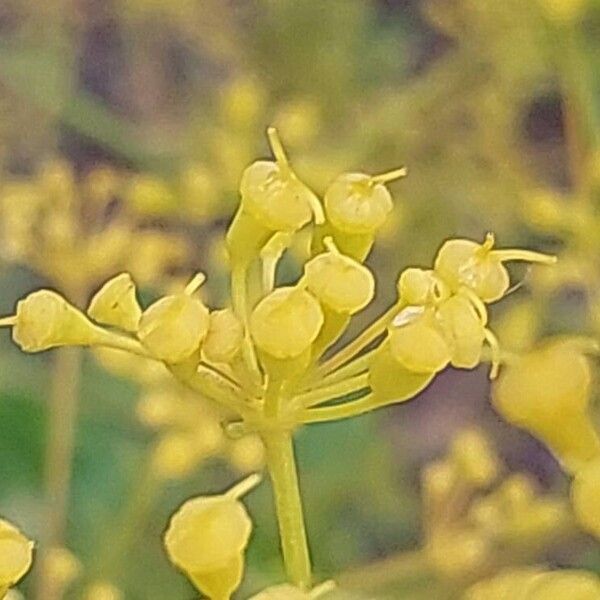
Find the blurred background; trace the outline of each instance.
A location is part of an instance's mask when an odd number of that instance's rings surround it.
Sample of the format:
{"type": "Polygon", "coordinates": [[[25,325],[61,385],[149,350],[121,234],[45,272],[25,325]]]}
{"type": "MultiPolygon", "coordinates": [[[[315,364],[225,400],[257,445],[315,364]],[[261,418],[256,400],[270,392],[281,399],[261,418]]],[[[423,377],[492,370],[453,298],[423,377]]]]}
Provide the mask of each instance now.
{"type": "MultiPolygon", "coordinates": [[[[209,274],[204,296],[211,305],[220,306],[228,295],[222,234],[236,206],[240,173],[253,159],[268,155],[265,126],[275,124],[300,177],[321,194],[334,176],[343,171],[381,172],[406,164],[410,177],[391,185],[397,206],[369,261],[378,274],[377,300],[355,323],[354,332],[393,301],[397,274],[407,265],[429,266],[442,240],[459,235],[480,240],[492,229],[500,246],[524,246],[561,254],[564,266],[548,276],[513,270],[514,281],[526,284],[493,313],[493,323],[505,348],[524,349],[545,333],[595,333],[600,325],[597,281],[600,240],[600,1],[592,0],[200,0],[0,0],[0,310],[10,315],[18,298],[41,285],[57,289],[83,305],[113,272],[132,271],[148,301],[199,269],[209,274]]],[[[172,511],[189,495],[222,490],[241,474],[260,466],[261,450],[254,441],[238,446],[223,439],[217,416],[190,400],[161,374],[104,354],[23,356],[3,332],[0,341],[0,514],[16,522],[34,539],[44,535],[48,451],[68,456],[69,423],[76,422],[67,522],[57,526],[58,535],[80,563],[79,576],[65,595],[79,599],[92,581],[109,580],[130,599],[192,598],[193,590],[167,563],[160,538],[172,511]],[[50,418],[53,399],[63,408],[50,418]]],[[[475,426],[484,430],[508,470],[528,473],[540,493],[559,494],[566,486],[553,458],[530,437],[503,424],[490,408],[487,368],[472,372],[447,370],[417,401],[346,422],[307,428],[297,437],[302,483],[316,572],[322,579],[417,548],[422,544],[420,474],[424,466],[443,455],[458,431],[475,426]]],[[[248,501],[256,525],[242,597],[283,578],[269,489],[263,485],[248,501]]],[[[600,569],[600,549],[582,537],[545,545],[537,560],[600,569]]],[[[433,598],[429,574],[406,581],[406,568],[384,582],[395,598],[433,598]]],[[[292,278],[298,269],[293,256],[285,262],[284,277],[292,278]]],[[[34,575],[22,587],[28,596],[34,586],[34,575]]]]}

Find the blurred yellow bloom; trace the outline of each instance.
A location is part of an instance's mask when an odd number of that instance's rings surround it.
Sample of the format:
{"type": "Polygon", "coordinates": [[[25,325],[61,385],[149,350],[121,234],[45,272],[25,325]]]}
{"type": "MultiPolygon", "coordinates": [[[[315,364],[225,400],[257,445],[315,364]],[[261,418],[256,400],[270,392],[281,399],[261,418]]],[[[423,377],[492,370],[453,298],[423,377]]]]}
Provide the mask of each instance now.
{"type": "Polygon", "coordinates": [[[0,598],[6,594],[9,588],[16,584],[29,570],[32,564],[34,543],[27,538],[14,526],[5,520],[0,519],[0,598]]]}

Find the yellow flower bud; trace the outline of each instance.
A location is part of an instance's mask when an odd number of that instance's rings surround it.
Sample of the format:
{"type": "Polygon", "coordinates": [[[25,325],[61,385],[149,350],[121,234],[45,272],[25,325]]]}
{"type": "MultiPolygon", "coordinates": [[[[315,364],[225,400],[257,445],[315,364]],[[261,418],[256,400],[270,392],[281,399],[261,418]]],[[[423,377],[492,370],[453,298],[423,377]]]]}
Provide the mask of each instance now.
{"type": "Polygon", "coordinates": [[[587,463],[576,473],[571,490],[571,495],[574,511],[577,519],[581,526],[598,538],[600,537],[600,457],[598,457],[587,463]]]}
{"type": "Polygon", "coordinates": [[[240,185],[242,207],[258,222],[272,231],[294,232],[310,222],[315,213],[317,220],[322,220],[320,202],[313,192],[297,178],[290,166],[275,130],[271,127],[268,132],[272,148],[277,161],[257,161],[244,171],[240,185]]]}
{"type": "Polygon", "coordinates": [[[416,268],[407,268],[400,275],[397,286],[398,295],[405,305],[412,306],[420,306],[449,297],[449,291],[446,285],[440,278],[436,276],[435,271],[416,268]]]}
{"type": "Polygon", "coordinates": [[[50,290],[40,290],[32,293],[17,303],[16,316],[4,318],[0,324],[13,326],[12,336],[15,343],[27,352],[37,352],[64,345],[92,345],[101,342],[105,337],[105,332],[88,320],[86,316],[57,293],[50,290]]]}
{"type": "Polygon", "coordinates": [[[385,222],[393,208],[391,195],[384,183],[406,175],[405,169],[401,169],[379,176],[371,176],[360,173],[348,173],[340,175],[328,188],[324,197],[325,211],[328,219],[335,228],[341,232],[348,234],[374,234],[385,222]]]}
{"type": "Polygon", "coordinates": [[[123,273],[114,277],[104,284],[101,288],[93,297],[88,308],[87,312],[90,317],[100,323],[117,327],[126,331],[135,332],[137,331],[142,312],[136,297],[136,287],[129,273],[123,273]]]}
{"type": "Polygon", "coordinates": [[[435,319],[434,310],[428,310],[423,307],[407,307],[400,312],[393,322],[388,332],[390,350],[391,354],[399,364],[408,370],[417,373],[437,373],[447,366],[451,358],[451,349],[435,319]]]}
{"type": "Polygon", "coordinates": [[[318,255],[305,264],[305,280],[309,291],[315,296],[329,309],[335,312],[352,315],[366,307],[373,298],[375,291],[375,281],[373,275],[369,269],[355,260],[340,253],[334,244],[331,238],[326,238],[324,242],[329,251],[318,255]]]}
{"type": "Polygon", "coordinates": [[[241,204],[227,232],[226,241],[231,262],[238,267],[247,265],[257,256],[274,232],[294,233],[310,222],[313,217],[317,224],[324,222],[323,210],[319,200],[313,192],[301,182],[291,168],[283,147],[275,129],[270,127],[267,132],[276,161],[256,161],[244,171],[240,185],[241,204]]]}
{"type": "Polygon", "coordinates": [[[452,459],[457,468],[458,472],[463,479],[475,487],[486,487],[492,483],[498,475],[499,467],[499,459],[487,439],[480,430],[468,429],[460,432],[452,441],[451,453],[452,459]]]}
{"type": "Polygon", "coordinates": [[[308,292],[298,287],[285,287],[277,289],[261,300],[252,313],[250,320],[250,332],[257,346],[264,352],[278,359],[296,358],[308,349],[317,337],[324,321],[323,312],[317,300],[308,292]]]}
{"type": "Polygon", "coordinates": [[[191,296],[203,279],[196,277],[190,284],[186,292],[163,297],[154,303],[144,311],[139,322],[138,337],[142,343],[153,356],[168,363],[175,363],[182,362],[198,351],[209,330],[209,310],[200,300],[191,296]]]}
{"type": "Polygon", "coordinates": [[[381,405],[393,402],[401,402],[411,399],[424,389],[432,380],[435,374],[431,372],[422,373],[412,371],[401,365],[390,350],[390,342],[384,342],[377,351],[369,369],[369,384],[377,400],[381,405]]]}
{"type": "Polygon", "coordinates": [[[485,322],[487,316],[478,313],[472,303],[466,296],[454,295],[443,302],[437,307],[436,318],[441,327],[451,348],[451,363],[454,367],[470,369],[475,367],[480,363],[483,344],[486,338],[485,322]]]}
{"type": "Polygon", "coordinates": [[[256,476],[251,476],[225,494],[214,496],[198,497],[185,502],[172,517],[164,539],[166,551],[172,563],[188,575],[200,591],[212,598],[228,598],[240,583],[243,572],[243,556],[251,534],[252,523],[244,506],[238,498],[257,484],[260,479],[256,476]]]}
{"type": "Polygon", "coordinates": [[[7,521],[0,519],[0,598],[11,587],[24,577],[32,565],[34,543],[28,539],[15,527],[7,521]]]}
{"type": "Polygon", "coordinates": [[[228,362],[233,359],[242,345],[244,334],[243,324],[231,309],[225,309],[211,312],[209,318],[209,327],[207,335],[202,347],[203,354],[209,361],[218,362],[228,362]]]}
{"type": "Polygon", "coordinates": [[[555,258],[550,256],[524,250],[493,250],[495,239],[492,234],[488,234],[483,244],[465,239],[455,239],[445,242],[439,250],[435,260],[434,267],[435,271],[450,287],[453,292],[458,292],[462,285],[472,290],[480,299],[487,303],[493,302],[500,299],[506,292],[510,285],[509,275],[503,263],[507,261],[524,261],[551,264],[555,263],[555,258]]]}
{"type": "Polygon", "coordinates": [[[591,375],[589,362],[581,350],[573,340],[555,340],[507,365],[494,389],[493,402],[495,407],[507,421],[531,432],[548,444],[568,469],[574,470],[600,453],[600,441],[587,413],[590,395],[591,375]]]}

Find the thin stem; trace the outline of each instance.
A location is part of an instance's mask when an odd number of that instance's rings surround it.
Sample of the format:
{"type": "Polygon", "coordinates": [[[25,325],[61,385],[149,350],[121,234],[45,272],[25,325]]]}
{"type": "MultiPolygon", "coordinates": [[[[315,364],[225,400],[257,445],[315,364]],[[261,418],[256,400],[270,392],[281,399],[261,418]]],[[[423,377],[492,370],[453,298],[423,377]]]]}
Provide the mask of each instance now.
{"type": "Polygon", "coordinates": [[[319,388],[298,396],[294,400],[295,404],[301,407],[307,408],[318,405],[333,399],[338,398],[368,387],[369,383],[369,375],[365,373],[330,385],[319,388]]]}
{"type": "Polygon", "coordinates": [[[242,348],[242,355],[255,384],[262,385],[262,375],[259,368],[256,355],[249,332],[249,314],[248,301],[247,278],[248,271],[245,265],[237,265],[233,267],[231,274],[231,289],[233,308],[235,312],[241,320],[244,326],[244,338],[242,348]]]}
{"type": "Polygon", "coordinates": [[[266,450],[267,467],[271,478],[285,566],[288,578],[291,583],[301,589],[308,590],[311,586],[311,564],[305,528],[302,504],[299,487],[298,477],[291,432],[285,431],[271,431],[263,433],[262,437],[266,450]]]}
{"type": "Polygon", "coordinates": [[[354,417],[365,413],[385,405],[377,401],[373,393],[369,393],[363,397],[357,400],[344,403],[328,407],[307,409],[301,414],[301,422],[305,424],[312,423],[326,422],[354,417]]]}
{"type": "Polygon", "coordinates": [[[253,417],[253,410],[251,405],[247,403],[244,397],[234,385],[227,379],[207,366],[191,366],[184,364],[170,365],[169,369],[178,380],[191,389],[219,404],[229,409],[235,413],[243,417],[253,417]]]}
{"type": "Polygon", "coordinates": [[[375,184],[384,184],[404,177],[407,175],[407,171],[406,167],[402,167],[397,169],[384,173],[376,175],[371,177],[371,182],[375,184]]]}
{"type": "Polygon", "coordinates": [[[40,550],[41,554],[40,559],[41,568],[36,590],[36,597],[40,600],[57,600],[60,596],[60,590],[56,588],[49,571],[43,566],[47,564],[48,552],[53,548],[64,546],[70,495],[70,488],[79,392],[82,349],[74,347],[56,349],[54,357],[49,405],[45,473],[45,530],[40,550]]]}
{"type": "Polygon", "coordinates": [[[384,332],[390,322],[401,308],[401,304],[398,302],[391,307],[358,336],[351,342],[318,368],[317,373],[317,377],[324,377],[349,361],[364,348],[384,332]]]}
{"type": "Polygon", "coordinates": [[[316,387],[310,388],[310,390],[317,389],[330,385],[357,375],[367,370],[371,362],[376,351],[376,348],[367,352],[333,372],[320,381],[316,387]]]}

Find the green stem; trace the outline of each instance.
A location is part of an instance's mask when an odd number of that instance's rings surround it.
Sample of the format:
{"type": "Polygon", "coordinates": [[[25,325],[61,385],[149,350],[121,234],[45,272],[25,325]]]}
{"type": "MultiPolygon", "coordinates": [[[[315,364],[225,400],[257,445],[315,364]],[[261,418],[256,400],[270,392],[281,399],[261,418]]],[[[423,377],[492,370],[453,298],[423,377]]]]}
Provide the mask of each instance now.
{"type": "Polygon", "coordinates": [[[375,349],[365,353],[344,366],[338,369],[318,382],[316,386],[310,388],[306,391],[311,391],[322,388],[360,374],[368,369],[376,350],[375,349]]]}
{"type": "Polygon", "coordinates": [[[263,432],[262,437],[266,450],[267,467],[271,478],[285,566],[287,575],[290,582],[301,589],[309,590],[311,586],[311,565],[304,522],[303,510],[299,487],[298,477],[291,431],[273,431],[263,432]]]}
{"type": "Polygon", "coordinates": [[[44,567],[49,551],[53,548],[64,546],[68,511],[78,403],[82,354],[81,348],[72,347],[55,350],[52,376],[45,470],[45,528],[39,558],[41,566],[37,583],[36,596],[39,600],[57,600],[61,595],[51,579],[51,573],[44,567]]]}
{"type": "MultiPolygon", "coordinates": [[[[378,401],[373,393],[367,393],[364,397],[357,400],[327,407],[305,410],[301,416],[301,422],[305,424],[312,423],[326,422],[354,417],[359,415],[381,407],[387,404],[378,401]]],[[[391,399],[390,404],[396,401],[391,399]]]]}
{"type": "Polygon", "coordinates": [[[364,348],[384,332],[391,321],[394,317],[401,309],[401,305],[397,303],[391,307],[358,336],[351,342],[332,357],[321,365],[317,371],[318,377],[324,377],[349,361],[364,348]]]}
{"type": "Polygon", "coordinates": [[[294,403],[302,407],[307,408],[338,398],[368,387],[369,383],[369,374],[365,373],[331,385],[321,387],[298,396],[294,399],[294,403]]]}

